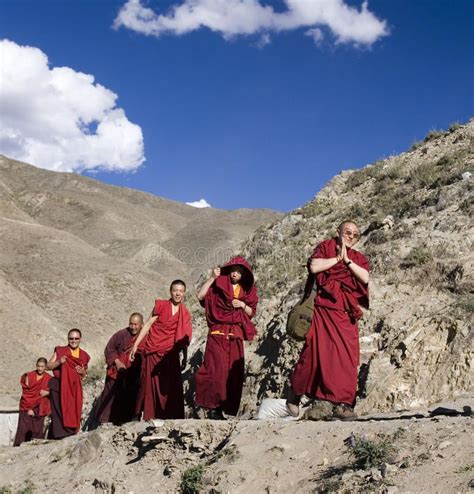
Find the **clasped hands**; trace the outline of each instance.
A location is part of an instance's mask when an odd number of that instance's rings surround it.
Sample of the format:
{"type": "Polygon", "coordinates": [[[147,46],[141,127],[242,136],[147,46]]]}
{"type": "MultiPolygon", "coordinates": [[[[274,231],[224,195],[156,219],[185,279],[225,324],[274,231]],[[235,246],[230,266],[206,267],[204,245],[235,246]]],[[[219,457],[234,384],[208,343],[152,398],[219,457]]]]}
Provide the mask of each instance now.
{"type": "Polygon", "coordinates": [[[347,251],[347,247],[344,238],[343,240],[342,238],[340,246],[338,243],[337,248],[337,257],[338,261],[342,261],[345,263],[349,262],[350,259],[349,259],[347,251]]]}

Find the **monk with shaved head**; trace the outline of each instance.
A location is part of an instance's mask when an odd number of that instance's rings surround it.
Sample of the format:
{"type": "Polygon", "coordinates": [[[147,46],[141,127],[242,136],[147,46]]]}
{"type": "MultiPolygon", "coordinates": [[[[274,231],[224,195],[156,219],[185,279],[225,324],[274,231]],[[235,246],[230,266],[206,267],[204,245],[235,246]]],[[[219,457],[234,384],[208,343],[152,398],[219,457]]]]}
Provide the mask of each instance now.
{"type": "Polygon", "coordinates": [[[302,395],[333,404],[333,417],[345,420],[355,418],[354,408],[356,395],[359,359],[359,341],[357,321],[362,315],[361,307],[368,308],[369,263],[365,256],[354,249],[360,237],[359,226],[353,221],[344,221],[338,227],[336,236],[317,245],[308,262],[308,269],[314,276],[317,286],[312,320],[300,358],[291,377],[291,386],[287,402],[288,408],[291,414],[297,416],[299,412],[299,400],[302,395]]]}
{"type": "Polygon", "coordinates": [[[140,380],[141,359],[139,357],[132,362],[129,357],[134,344],[143,326],[143,315],[136,312],[130,315],[128,327],[118,331],[111,337],[106,346],[104,352],[107,368],[104,389],[100,398],[97,410],[97,416],[99,423],[111,422],[115,425],[120,425],[133,419],[135,415],[135,408],[140,380]]]}
{"type": "Polygon", "coordinates": [[[49,382],[51,405],[51,422],[48,434],[48,439],[59,439],[76,434],[80,430],[83,400],[83,393],[82,382],[86,375],[90,358],[89,354],[80,347],[82,332],[75,328],[69,331],[67,336],[68,345],[55,347],[54,352],[47,364],[48,370],[53,370],[54,377],[49,382]]]}
{"type": "Polygon", "coordinates": [[[172,282],[170,288],[170,297],[166,299],[157,299],[150,317],[145,324],[133,347],[130,358],[133,362],[139,352],[142,356],[142,366],[141,381],[136,410],[139,416],[142,412],[144,420],[156,418],[165,419],[179,419],[184,418],[184,399],[183,384],[181,372],[185,368],[187,357],[187,348],[191,340],[192,334],[191,316],[184,304],[186,288],[184,281],[178,279],[172,282]]]}
{"type": "Polygon", "coordinates": [[[23,442],[32,439],[39,439],[44,438],[44,419],[51,413],[48,384],[51,377],[46,371],[47,358],[40,357],[36,363],[36,369],[22,375],[20,381],[22,389],[22,395],[20,400],[19,421],[14,443],[14,446],[18,446],[23,442]]]}

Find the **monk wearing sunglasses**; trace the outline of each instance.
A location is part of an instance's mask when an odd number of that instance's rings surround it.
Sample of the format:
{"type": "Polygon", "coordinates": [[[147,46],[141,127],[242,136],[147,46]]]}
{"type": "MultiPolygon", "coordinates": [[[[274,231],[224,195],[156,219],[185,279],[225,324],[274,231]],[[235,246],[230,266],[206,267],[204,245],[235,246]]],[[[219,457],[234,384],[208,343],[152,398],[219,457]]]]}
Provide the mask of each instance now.
{"type": "Polygon", "coordinates": [[[287,401],[288,411],[296,417],[299,412],[299,399],[303,395],[319,400],[330,402],[333,406],[333,416],[344,421],[356,418],[353,408],[355,404],[359,359],[359,339],[357,321],[362,315],[361,307],[368,308],[369,263],[364,255],[353,248],[361,238],[359,228],[354,221],[344,221],[338,227],[336,237],[322,242],[316,247],[308,262],[308,270],[314,275],[317,286],[312,322],[302,352],[290,379],[291,385],[287,401]]]}

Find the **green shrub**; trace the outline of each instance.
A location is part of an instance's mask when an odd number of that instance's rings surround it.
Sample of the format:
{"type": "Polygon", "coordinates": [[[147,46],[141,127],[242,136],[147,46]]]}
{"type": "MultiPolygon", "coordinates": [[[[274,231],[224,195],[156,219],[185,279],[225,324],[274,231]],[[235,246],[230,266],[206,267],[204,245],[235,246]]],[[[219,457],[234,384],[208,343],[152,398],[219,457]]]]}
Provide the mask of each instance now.
{"type": "Polygon", "coordinates": [[[182,473],[180,489],[180,494],[198,494],[203,486],[203,476],[204,470],[202,464],[197,466],[191,467],[186,470],[182,473]]]}
{"type": "Polygon", "coordinates": [[[394,445],[390,442],[392,439],[388,437],[382,436],[375,440],[371,440],[360,437],[355,437],[353,443],[348,445],[349,455],[354,458],[357,466],[363,469],[378,467],[389,460],[395,449],[394,445]]]}

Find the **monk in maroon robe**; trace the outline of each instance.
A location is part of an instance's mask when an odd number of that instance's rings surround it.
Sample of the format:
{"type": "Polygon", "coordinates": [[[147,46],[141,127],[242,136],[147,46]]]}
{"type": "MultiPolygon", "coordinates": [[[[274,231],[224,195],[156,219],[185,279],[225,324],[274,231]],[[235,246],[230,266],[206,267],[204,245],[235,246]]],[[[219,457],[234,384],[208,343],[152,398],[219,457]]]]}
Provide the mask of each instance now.
{"type": "Polygon", "coordinates": [[[238,256],[233,258],[222,268],[214,268],[212,275],[203,285],[198,294],[199,299],[204,307],[209,329],[203,363],[195,375],[196,391],[196,404],[208,410],[207,414],[208,418],[220,420],[225,419],[223,412],[230,415],[237,415],[240,403],[244,381],[244,348],[243,341],[251,341],[256,334],[256,329],[251,320],[255,315],[258,301],[257,292],[251,267],[243,257],[238,256]]]}
{"type": "Polygon", "coordinates": [[[152,314],[144,326],[133,346],[130,356],[131,362],[135,360],[137,352],[141,352],[142,358],[141,383],[137,401],[136,412],[139,416],[143,411],[143,419],[147,420],[155,418],[166,419],[184,419],[184,399],[183,384],[181,372],[185,368],[187,356],[187,348],[191,340],[192,334],[191,316],[183,302],[186,289],[185,283],[180,280],[174,280],[170,287],[171,298],[167,300],[156,300],[152,314]],[[180,363],[180,353],[182,353],[182,363],[180,363]]]}
{"type": "Polygon", "coordinates": [[[339,226],[337,238],[324,241],[317,246],[308,262],[310,272],[315,275],[317,286],[313,316],[311,324],[302,353],[291,377],[291,387],[287,403],[291,415],[298,415],[299,396],[304,395],[334,403],[334,417],[342,419],[356,418],[353,408],[355,404],[359,358],[359,341],[357,321],[362,315],[361,306],[368,308],[368,295],[369,265],[365,256],[352,248],[360,238],[359,228],[353,221],[346,221],[339,226]]]}
{"type": "Polygon", "coordinates": [[[23,442],[33,439],[40,439],[44,438],[44,421],[45,417],[50,415],[51,411],[48,384],[51,376],[45,372],[47,361],[44,357],[37,359],[36,366],[36,370],[23,374],[20,380],[22,391],[19,407],[19,417],[18,426],[13,446],[18,446],[23,442]]]}
{"type": "Polygon", "coordinates": [[[77,433],[80,429],[83,399],[82,381],[86,375],[90,356],[79,347],[82,336],[80,329],[71,329],[68,334],[68,345],[55,347],[53,355],[48,362],[47,368],[53,371],[54,376],[49,382],[51,406],[51,422],[48,434],[48,439],[60,439],[77,433]]]}
{"type": "Polygon", "coordinates": [[[134,313],[130,315],[128,327],[118,331],[111,337],[106,346],[104,352],[107,368],[104,389],[99,399],[97,410],[97,415],[99,423],[111,422],[115,425],[120,425],[133,419],[135,415],[135,410],[140,380],[141,360],[139,355],[132,363],[130,359],[130,353],[139,333],[143,326],[143,316],[139,313],[134,313]]]}

